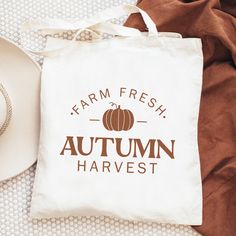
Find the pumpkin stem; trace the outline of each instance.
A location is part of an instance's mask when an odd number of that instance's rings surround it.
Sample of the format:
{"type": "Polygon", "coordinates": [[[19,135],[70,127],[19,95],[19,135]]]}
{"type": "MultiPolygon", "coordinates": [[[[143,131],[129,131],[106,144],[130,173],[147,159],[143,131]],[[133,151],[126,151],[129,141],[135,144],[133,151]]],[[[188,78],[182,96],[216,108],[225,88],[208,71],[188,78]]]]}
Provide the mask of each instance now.
{"type": "Polygon", "coordinates": [[[118,109],[120,109],[120,105],[118,105],[118,109]]]}
{"type": "Polygon", "coordinates": [[[117,104],[113,102],[109,102],[109,104],[111,104],[112,108],[114,105],[117,109],[118,105],[117,104]]]}

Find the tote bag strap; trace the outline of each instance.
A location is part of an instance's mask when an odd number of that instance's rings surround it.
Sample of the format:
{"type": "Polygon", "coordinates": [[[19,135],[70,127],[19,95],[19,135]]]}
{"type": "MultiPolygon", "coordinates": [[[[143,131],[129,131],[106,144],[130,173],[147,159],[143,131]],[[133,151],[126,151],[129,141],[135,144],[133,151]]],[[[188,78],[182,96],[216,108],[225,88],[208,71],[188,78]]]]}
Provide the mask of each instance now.
{"type": "Polygon", "coordinates": [[[5,119],[2,125],[0,125],[0,136],[4,133],[8,126],[11,120],[12,114],[12,108],[11,101],[6,90],[2,84],[0,82],[0,92],[3,96],[6,104],[6,114],[5,119]]]}
{"type": "Polygon", "coordinates": [[[107,22],[108,20],[126,15],[126,14],[139,13],[141,14],[148,30],[148,36],[158,36],[158,32],[155,24],[148,14],[144,11],[136,6],[127,4],[123,5],[104,10],[93,17],[86,20],[82,20],[75,22],[69,22],[64,20],[56,19],[51,19],[42,21],[34,20],[23,24],[22,27],[23,30],[39,30],[43,34],[50,34],[57,33],[70,30],[77,31],[83,29],[90,29],[95,31],[99,33],[107,33],[115,35],[124,36],[140,36],[141,32],[136,29],[114,24],[107,22]]]}

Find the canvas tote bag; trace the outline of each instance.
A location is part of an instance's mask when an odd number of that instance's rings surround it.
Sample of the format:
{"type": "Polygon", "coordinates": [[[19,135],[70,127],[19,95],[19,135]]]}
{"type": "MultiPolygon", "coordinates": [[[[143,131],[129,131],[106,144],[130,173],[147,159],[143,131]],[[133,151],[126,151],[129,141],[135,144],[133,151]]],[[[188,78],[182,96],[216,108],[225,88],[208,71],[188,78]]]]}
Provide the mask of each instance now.
{"type": "Polygon", "coordinates": [[[28,27],[40,30],[44,33],[70,30],[91,31],[96,37],[102,32],[115,34],[117,36],[110,39],[96,39],[85,42],[48,38],[46,50],[42,53],[45,57],[42,72],[41,97],[41,131],[38,161],[32,199],[31,214],[33,218],[41,218],[71,216],[113,216],[131,220],[147,220],[167,223],[200,225],[202,221],[202,191],[197,138],[197,127],[202,79],[203,59],[200,38],[182,38],[176,33],[159,33],[150,17],[144,11],[134,6],[126,5],[106,10],[93,18],[83,21],[71,23],[57,20],[46,21],[40,24],[31,21],[28,27]],[[133,12],[141,12],[149,33],[142,33],[136,30],[106,22],[110,18],[133,12]]]}

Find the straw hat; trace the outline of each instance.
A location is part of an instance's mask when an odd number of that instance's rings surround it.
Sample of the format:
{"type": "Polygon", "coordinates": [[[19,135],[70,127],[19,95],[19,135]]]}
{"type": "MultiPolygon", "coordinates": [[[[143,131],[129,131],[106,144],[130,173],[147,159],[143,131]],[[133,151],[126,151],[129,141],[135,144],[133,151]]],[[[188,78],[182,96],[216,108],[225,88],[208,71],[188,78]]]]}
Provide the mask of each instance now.
{"type": "Polygon", "coordinates": [[[0,181],[7,179],[16,175],[27,169],[29,167],[36,161],[39,136],[39,101],[40,79],[40,67],[29,56],[13,43],[3,38],[0,38],[0,181]]]}

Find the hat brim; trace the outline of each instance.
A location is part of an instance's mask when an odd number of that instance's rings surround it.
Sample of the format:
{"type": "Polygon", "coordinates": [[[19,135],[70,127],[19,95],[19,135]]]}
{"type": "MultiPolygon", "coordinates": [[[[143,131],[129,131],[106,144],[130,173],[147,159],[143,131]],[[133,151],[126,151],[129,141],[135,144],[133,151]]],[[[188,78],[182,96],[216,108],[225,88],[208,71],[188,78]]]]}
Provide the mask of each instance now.
{"type": "Polygon", "coordinates": [[[40,74],[41,72],[40,67],[34,60],[15,44],[3,38],[0,38],[0,83],[2,83],[6,90],[10,98],[12,106],[12,117],[9,125],[5,132],[0,137],[0,181],[16,176],[31,166],[36,161],[38,148],[40,120],[39,96],[40,92],[40,74]]]}

